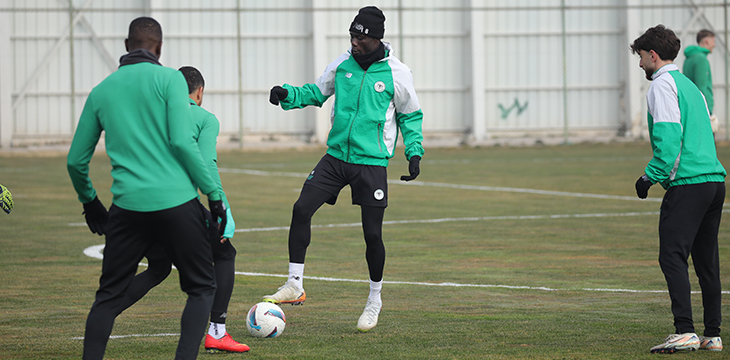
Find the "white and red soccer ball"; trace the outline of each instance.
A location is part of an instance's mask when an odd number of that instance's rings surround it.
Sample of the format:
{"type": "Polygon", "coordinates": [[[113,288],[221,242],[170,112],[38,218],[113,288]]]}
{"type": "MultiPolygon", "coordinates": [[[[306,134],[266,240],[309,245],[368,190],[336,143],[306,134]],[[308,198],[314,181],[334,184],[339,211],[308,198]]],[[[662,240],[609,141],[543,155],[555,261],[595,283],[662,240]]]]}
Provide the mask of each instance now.
{"type": "Polygon", "coordinates": [[[253,337],[264,338],[271,338],[279,336],[284,330],[286,323],[286,318],[284,313],[280,307],[275,304],[267,302],[260,302],[253,306],[249,311],[247,317],[246,324],[249,331],[253,337]]]}

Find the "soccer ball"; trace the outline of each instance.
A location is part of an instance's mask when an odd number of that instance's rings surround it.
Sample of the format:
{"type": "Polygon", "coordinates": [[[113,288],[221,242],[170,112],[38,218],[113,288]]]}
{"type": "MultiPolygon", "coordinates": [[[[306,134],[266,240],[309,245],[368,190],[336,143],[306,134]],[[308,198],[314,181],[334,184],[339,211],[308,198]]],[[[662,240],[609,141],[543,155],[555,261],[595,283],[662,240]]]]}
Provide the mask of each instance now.
{"type": "Polygon", "coordinates": [[[4,186],[0,184],[0,208],[2,208],[5,212],[9,214],[12,211],[14,204],[11,192],[4,186]]]}
{"type": "Polygon", "coordinates": [[[247,317],[246,324],[249,331],[253,337],[264,338],[271,338],[279,336],[284,330],[286,323],[286,318],[284,313],[280,307],[275,304],[266,302],[260,302],[252,307],[249,311],[247,317]]]}

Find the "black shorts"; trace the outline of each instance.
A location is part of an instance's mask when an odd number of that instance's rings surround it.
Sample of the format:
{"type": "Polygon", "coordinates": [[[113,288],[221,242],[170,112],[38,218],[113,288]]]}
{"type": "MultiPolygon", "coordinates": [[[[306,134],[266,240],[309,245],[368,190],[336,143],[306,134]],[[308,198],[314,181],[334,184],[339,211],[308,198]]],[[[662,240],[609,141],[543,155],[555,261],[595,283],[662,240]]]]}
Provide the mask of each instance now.
{"type": "Polygon", "coordinates": [[[332,194],[332,198],[326,201],[329,205],[334,205],[341,190],[345,185],[350,185],[352,196],[352,204],[364,206],[387,207],[388,192],[387,181],[387,167],[381,166],[350,164],[336,158],[326,153],[304,182],[305,186],[313,186],[332,194]]]}

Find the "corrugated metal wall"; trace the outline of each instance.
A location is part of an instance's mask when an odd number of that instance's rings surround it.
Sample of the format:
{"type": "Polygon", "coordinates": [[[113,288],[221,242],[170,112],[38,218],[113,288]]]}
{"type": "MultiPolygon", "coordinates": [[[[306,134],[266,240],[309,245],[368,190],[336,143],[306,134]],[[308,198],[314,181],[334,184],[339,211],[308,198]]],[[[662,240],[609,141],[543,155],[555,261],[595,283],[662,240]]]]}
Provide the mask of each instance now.
{"type": "MultiPolygon", "coordinates": [[[[638,69],[638,58],[631,55],[627,46],[648,27],[662,23],[675,30],[685,46],[693,44],[696,31],[706,27],[717,31],[717,46],[710,58],[715,85],[715,113],[726,122],[725,4],[703,3],[698,0],[384,0],[376,4],[386,13],[386,40],[394,46],[395,55],[411,67],[425,116],[424,128],[427,138],[446,137],[475,142],[502,137],[547,136],[567,138],[582,134],[640,135],[645,109],[643,96],[649,84],[638,69]]],[[[331,100],[321,109],[309,109],[285,112],[267,103],[269,88],[283,82],[299,85],[316,80],[328,63],[349,48],[348,26],[359,8],[372,3],[352,0],[221,0],[205,2],[186,0],[0,0],[0,44],[8,44],[0,57],[0,146],[6,148],[36,142],[69,141],[88,92],[119,65],[129,22],[137,16],[152,16],[162,23],[164,39],[161,62],[167,66],[196,65],[207,79],[204,105],[221,120],[221,142],[278,139],[320,142],[326,137],[331,100]]],[[[681,54],[676,61],[681,66],[685,58],[681,54]]]]}
{"type": "MultiPolygon", "coordinates": [[[[559,9],[560,1],[542,1],[530,2],[530,8],[523,9],[485,12],[487,60],[487,88],[486,101],[488,130],[494,131],[549,130],[562,130],[566,125],[573,129],[614,130],[622,117],[618,103],[623,81],[619,65],[626,54],[619,9],[583,10],[559,9]],[[545,10],[534,10],[535,6],[545,7],[545,10]],[[564,99],[564,89],[568,93],[564,99]]],[[[598,1],[580,1],[584,7],[598,1]]],[[[515,4],[505,0],[502,5],[515,4]]]]}
{"type": "MultiPolygon", "coordinates": [[[[728,54],[727,49],[729,4],[727,0],[717,2],[713,1],[689,0],[666,0],[658,1],[626,0],[633,8],[628,11],[629,20],[627,25],[629,37],[631,41],[642,34],[647,28],[661,23],[674,30],[682,41],[682,48],[675,62],[682,69],[685,58],[683,51],[688,45],[697,45],[696,34],[700,29],[710,29],[716,33],[716,46],[713,52],[708,57],[711,67],[713,80],[714,106],[714,113],[721,121],[720,137],[726,140],[730,139],[730,119],[727,106],[729,100],[727,91],[728,75],[728,54]]],[[[637,71],[631,75],[631,82],[638,76],[643,79],[643,72],[638,71],[638,58],[634,56],[630,60],[629,71],[637,71]]],[[[649,81],[642,81],[640,87],[641,96],[645,95],[649,85],[649,81]]],[[[642,96],[642,108],[645,113],[645,101],[642,96]]]]}

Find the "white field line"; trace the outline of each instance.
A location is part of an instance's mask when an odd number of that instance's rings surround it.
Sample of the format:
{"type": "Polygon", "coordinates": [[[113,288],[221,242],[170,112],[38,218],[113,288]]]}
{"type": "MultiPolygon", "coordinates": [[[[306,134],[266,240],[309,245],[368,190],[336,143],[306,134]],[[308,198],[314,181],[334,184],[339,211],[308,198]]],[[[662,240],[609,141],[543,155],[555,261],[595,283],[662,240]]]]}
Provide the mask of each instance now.
{"type": "MultiPolygon", "coordinates": [[[[430,158],[426,160],[429,165],[436,164],[491,164],[500,163],[498,164],[508,163],[512,164],[517,162],[520,163],[586,163],[609,162],[616,162],[637,161],[648,162],[652,157],[640,156],[624,156],[620,157],[596,157],[576,158],[572,157],[568,158],[562,157],[535,158],[499,159],[453,159],[435,160],[430,158]]],[[[241,163],[240,167],[256,167],[279,168],[284,169],[292,165],[285,163],[268,163],[264,164],[258,163],[241,163]]]]}
{"type": "MultiPolygon", "coordinates": [[[[112,335],[108,338],[111,339],[129,338],[134,337],[161,337],[174,336],[178,336],[181,334],[177,333],[159,333],[157,334],[140,334],[118,335],[112,335]]],[[[73,337],[70,339],[75,340],[82,340],[85,338],[83,337],[73,337]]]]}
{"type": "MultiPolygon", "coordinates": [[[[484,221],[503,220],[527,220],[550,219],[579,218],[610,217],[621,217],[636,216],[659,215],[658,211],[652,212],[639,212],[617,213],[576,214],[538,215],[506,216],[475,217],[447,218],[412,220],[398,220],[384,221],[383,225],[416,224],[422,224],[452,222],[484,221]]],[[[236,229],[235,232],[258,232],[273,231],[288,230],[290,226],[282,226],[280,227],[270,227],[242,229],[236,229]]],[[[328,224],[320,225],[311,225],[311,228],[330,228],[359,227],[363,225],[359,222],[355,223],[328,224]]],[[[83,222],[82,225],[87,225],[83,222]]]]}
{"type": "Polygon", "coordinates": [[[506,192],[525,193],[541,195],[589,198],[594,198],[614,200],[641,201],[661,202],[663,198],[654,198],[640,199],[634,196],[624,196],[600,194],[580,193],[555,191],[521,188],[500,187],[465,185],[443,183],[415,181],[407,182],[401,182],[389,179],[388,184],[396,184],[412,186],[421,186],[436,187],[458,189],[485,191],[506,192]]]}
{"type": "MultiPolygon", "coordinates": [[[[429,159],[427,160],[428,164],[482,164],[505,163],[513,163],[517,162],[522,163],[586,163],[609,162],[644,161],[649,161],[652,157],[640,156],[634,156],[630,157],[599,157],[577,158],[554,157],[544,158],[538,158],[502,159],[480,159],[476,160],[472,159],[446,160],[437,160],[429,159]]],[[[259,164],[251,164],[251,166],[259,166],[259,164]]],[[[285,166],[285,164],[281,164],[281,166],[285,166]]]]}
{"type": "MultiPolygon", "coordinates": [[[[521,286],[490,284],[465,284],[449,282],[433,283],[427,282],[388,281],[383,279],[383,283],[388,284],[439,287],[458,287],[481,288],[496,288],[518,290],[560,291],[608,292],[619,293],[667,293],[667,290],[646,290],[598,288],[552,288],[541,286],[521,286]]],[[[337,282],[369,283],[369,280],[340,278],[321,277],[305,276],[304,279],[322,281],[337,282]]],[[[85,255],[97,259],[103,259],[103,254],[104,244],[89,247],[83,250],[85,255]]],[[[236,271],[235,275],[287,278],[288,274],[274,274],[236,271]]],[[[723,294],[730,294],[730,291],[722,291],[723,294]]],[[[147,266],[147,263],[140,263],[141,266],[147,266]]],[[[693,291],[692,294],[699,294],[699,291],[693,291]]]]}
{"type": "MultiPolygon", "coordinates": [[[[507,216],[475,217],[449,218],[410,220],[398,220],[384,221],[382,225],[419,224],[429,224],[449,222],[486,221],[501,220],[528,220],[551,219],[581,218],[616,217],[621,217],[659,215],[658,211],[650,212],[605,213],[583,214],[571,214],[537,215],[507,216]]],[[[241,229],[236,229],[235,232],[245,233],[254,232],[281,231],[289,230],[289,226],[279,226],[277,227],[247,228],[241,229]]],[[[354,223],[328,224],[315,225],[311,225],[311,228],[316,229],[355,227],[360,227],[363,225],[359,222],[354,223]]],[[[87,223],[69,223],[68,226],[87,226],[87,223]]],[[[722,213],[729,213],[730,209],[724,209],[722,213]]]]}
{"type": "MultiPolygon", "coordinates": [[[[395,185],[422,186],[470,190],[487,191],[506,192],[525,193],[541,195],[574,197],[587,198],[594,198],[616,200],[641,201],[643,200],[633,196],[625,196],[598,194],[593,194],[553,191],[533,189],[504,187],[498,187],[454,184],[416,181],[406,182],[398,180],[388,180],[388,184],[395,185]]],[[[300,178],[305,178],[309,174],[288,172],[277,172],[242,169],[219,168],[219,172],[263,176],[295,177],[300,178]]],[[[661,202],[662,198],[647,198],[646,201],[661,202]]]]}
{"type": "Polygon", "coordinates": [[[310,173],[302,173],[284,172],[262,171],[258,170],[242,169],[219,168],[219,173],[229,173],[262,176],[287,177],[306,178],[310,173]]]}
{"type": "MultiPolygon", "coordinates": [[[[411,220],[397,220],[383,221],[383,225],[416,224],[422,224],[452,222],[479,221],[508,220],[528,220],[551,219],[580,218],[611,217],[623,217],[636,216],[659,215],[659,211],[652,211],[650,212],[605,213],[581,214],[564,214],[542,215],[526,215],[475,217],[446,218],[411,220]]],[[[236,229],[235,232],[258,232],[288,230],[290,226],[280,226],[276,227],[251,228],[245,229],[236,229]]],[[[327,224],[315,225],[311,225],[311,228],[332,228],[355,227],[361,227],[361,222],[355,223],[327,224]]],[[[69,223],[68,226],[87,226],[87,223],[69,223]]],[[[723,210],[723,213],[730,212],[730,210],[723,210]]]]}

